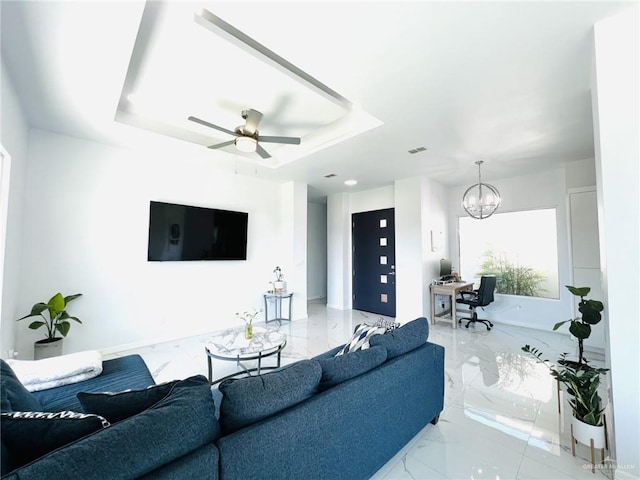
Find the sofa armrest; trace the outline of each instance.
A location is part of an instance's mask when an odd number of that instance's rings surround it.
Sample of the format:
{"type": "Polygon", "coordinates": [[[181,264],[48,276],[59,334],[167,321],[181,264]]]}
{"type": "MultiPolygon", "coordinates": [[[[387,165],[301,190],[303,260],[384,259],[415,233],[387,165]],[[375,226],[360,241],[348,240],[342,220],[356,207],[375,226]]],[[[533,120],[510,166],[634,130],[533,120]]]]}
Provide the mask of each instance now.
{"type": "Polygon", "coordinates": [[[82,408],[76,397],[77,392],[89,392],[93,393],[106,392],[117,392],[129,389],[142,389],[155,384],[153,378],[141,356],[136,354],[103,361],[103,369],[102,374],[91,379],[76,383],[45,390],[35,392],[31,394],[41,403],[43,411],[56,412],[66,410],[81,412],[82,408]]]}

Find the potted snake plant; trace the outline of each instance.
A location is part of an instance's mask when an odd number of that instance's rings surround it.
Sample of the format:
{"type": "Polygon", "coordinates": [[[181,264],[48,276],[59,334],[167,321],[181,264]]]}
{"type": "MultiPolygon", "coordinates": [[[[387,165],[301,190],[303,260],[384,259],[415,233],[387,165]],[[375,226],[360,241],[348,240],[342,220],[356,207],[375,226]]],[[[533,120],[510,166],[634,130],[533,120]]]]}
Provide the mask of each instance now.
{"type": "Polygon", "coordinates": [[[57,293],[47,302],[39,302],[33,305],[30,313],[18,319],[18,321],[35,316],[40,316],[43,320],[34,320],[29,325],[30,329],[35,330],[44,327],[46,331],[46,335],[44,339],[36,341],[34,345],[34,360],[56,356],[62,355],[63,338],[67,336],[71,326],[70,320],[80,323],[82,323],[77,317],[71,316],[67,313],[66,308],[69,303],[83,294],[76,294],[64,297],[61,293],[57,293]]]}

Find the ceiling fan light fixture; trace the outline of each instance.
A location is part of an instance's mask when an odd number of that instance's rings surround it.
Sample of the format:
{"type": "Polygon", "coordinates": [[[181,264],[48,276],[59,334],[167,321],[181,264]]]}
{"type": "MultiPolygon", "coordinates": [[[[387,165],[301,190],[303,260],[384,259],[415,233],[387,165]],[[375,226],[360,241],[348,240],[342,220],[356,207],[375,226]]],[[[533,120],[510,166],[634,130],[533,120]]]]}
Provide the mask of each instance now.
{"type": "Polygon", "coordinates": [[[256,151],[257,147],[257,142],[255,138],[244,136],[240,136],[235,139],[235,145],[238,150],[242,152],[251,153],[256,151]]]}
{"type": "Polygon", "coordinates": [[[484,219],[489,217],[497,210],[501,203],[501,196],[497,188],[489,184],[483,183],[481,180],[480,167],[483,161],[475,161],[478,166],[478,183],[473,185],[467,189],[463,195],[462,204],[463,208],[472,218],[479,219],[484,219]]]}

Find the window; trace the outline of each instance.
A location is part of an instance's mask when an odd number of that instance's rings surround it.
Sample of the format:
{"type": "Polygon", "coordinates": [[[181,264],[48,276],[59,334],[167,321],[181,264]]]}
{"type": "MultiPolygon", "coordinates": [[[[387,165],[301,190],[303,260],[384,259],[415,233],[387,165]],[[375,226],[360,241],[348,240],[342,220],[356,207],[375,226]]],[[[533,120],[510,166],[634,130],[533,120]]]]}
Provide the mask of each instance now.
{"type": "Polygon", "coordinates": [[[469,217],[459,217],[460,273],[464,280],[478,282],[482,275],[492,274],[497,276],[497,293],[550,298],[559,298],[556,208],[502,213],[497,213],[487,219],[479,220],[469,217]]]}

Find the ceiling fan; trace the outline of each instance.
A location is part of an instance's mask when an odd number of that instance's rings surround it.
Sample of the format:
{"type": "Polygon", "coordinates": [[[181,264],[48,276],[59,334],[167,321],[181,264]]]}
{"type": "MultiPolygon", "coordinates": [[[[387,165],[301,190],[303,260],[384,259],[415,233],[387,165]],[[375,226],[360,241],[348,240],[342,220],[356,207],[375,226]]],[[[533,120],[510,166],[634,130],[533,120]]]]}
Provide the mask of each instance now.
{"type": "Polygon", "coordinates": [[[189,116],[187,120],[218,130],[236,137],[232,140],[208,146],[207,148],[216,149],[234,144],[239,151],[251,153],[256,152],[264,159],[272,157],[258,142],[290,144],[299,145],[301,142],[300,138],[294,137],[270,136],[260,136],[257,127],[263,116],[262,112],[252,109],[241,111],[242,118],[246,120],[245,125],[237,126],[234,131],[218,126],[193,116],[189,116]]]}

